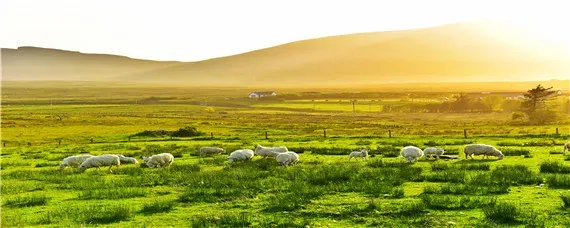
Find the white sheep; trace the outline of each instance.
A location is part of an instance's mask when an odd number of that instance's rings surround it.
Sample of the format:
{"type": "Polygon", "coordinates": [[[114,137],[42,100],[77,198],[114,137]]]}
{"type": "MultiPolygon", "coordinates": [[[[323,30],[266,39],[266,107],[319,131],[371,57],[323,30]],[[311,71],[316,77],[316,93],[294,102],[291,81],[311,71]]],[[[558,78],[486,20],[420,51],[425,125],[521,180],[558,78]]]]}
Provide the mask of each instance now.
{"type": "Polygon", "coordinates": [[[280,153],[284,152],[288,152],[288,151],[287,147],[283,146],[275,147],[264,147],[260,145],[257,145],[255,148],[255,154],[264,158],[268,157],[275,157],[280,153]]]}
{"type": "Polygon", "coordinates": [[[200,156],[207,156],[223,153],[226,151],[222,148],[214,147],[201,147],[199,151],[200,152],[200,156]]]}
{"type": "Polygon", "coordinates": [[[121,164],[139,164],[139,163],[136,158],[131,157],[127,157],[121,154],[112,154],[110,155],[115,155],[119,157],[121,164]]]}
{"type": "Polygon", "coordinates": [[[59,167],[60,170],[64,170],[67,166],[74,168],[76,168],[80,166],[85,160],[91,157],[93,157],[93,155],[74,155],[76,156],[71,156],[64,158],[62,162],[59,167]]]}
{"type": "Polygon", "coordinates": [[[444,154],[444,149],[442,148],[428,147],[423,150],[424,155],[427,157],[429,155],[433,158],[435,154],[437,160],[438,158],[439,160],[439,156],[444,154]]]}
{"type": "Polygon", "coordinates": [[[413,146],[405,146],[401,151],[401,155],[405,158],[406,158],[409,163],[414,163],[415,160],[422,157],[423,156],[423,152],[420,148],[413,146]]]}
{"type": "Polygon", "coordinates": [[[172,154],[168,153],[163,153],[159,154],[153,155],[149,157],[148,156],[144,156],[142,157],[146,165],[150,168],[155,168],[166,167],[170,166],[173,162],[174,161],[174,157],[172,154]]]}
{"type": "Polygon", "coordinates": [[[288,166],[288,165],[296,163],[298,160],[298,154],[294,152],[290,151],[287,152],[279,153],[275,158],[278,163],[284,166],[288,166]]]}
{"type": "Polygon", "coordinates": [[[350,160],[350,159],[354,157],[356,159],[360,157],[362,160],[366,159],[368,155],[368,151],[364,149],[360,150],[362,151],[354,151],[349,154],[349,162],[350,160]]]}
{"type": "Polygon", "coordinates": [[[497,156],[500,161],[504,157],[503,153],[494,147],[490,145],[482,144],[470,144],[466,146],[465,145],[464,151],[466,159],[467,159],[469,155],[472,159],[474,159],[474,155],[483,155],[483,159],[489,156],[497,156]]]}
{"type": "Polygon", "coordinates": [[[250,160],[253,158],[254,154],[253,150],[249,149],[239,149],[241,150],[237,150],[231,153],[228,158],[229,163],[232,163],[236,161],[250,160]]]}
{"type": "Polygon", "coordinates": [[[566,142],[568,143],[565,143],[563,152],[564,154],[565,156],[566,154],[566,150],[570,151],[570,142],[566,142]]]}
{"type": "Polygon", "coordinates": [[[98,171],[100,167],[105,166],[109,166],[109,172],[112,172],[111,169],[115,165],[118,169],[120,166],[120,158],[116,155],[112,155],[108,154],[106,155],[102,155],[90,157],[85,160],[80,166],[78,169],[79,172],[84,172],[87,168],[91,168],[95,167],[98,171]]]}

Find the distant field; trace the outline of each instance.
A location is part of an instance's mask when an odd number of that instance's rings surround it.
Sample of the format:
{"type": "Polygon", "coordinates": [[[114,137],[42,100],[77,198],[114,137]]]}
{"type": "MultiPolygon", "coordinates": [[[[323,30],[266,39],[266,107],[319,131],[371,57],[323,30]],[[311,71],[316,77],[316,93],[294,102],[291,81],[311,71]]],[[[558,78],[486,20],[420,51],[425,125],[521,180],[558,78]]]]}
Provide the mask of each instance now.
{"type": "Polygon", "coordinates": [[[479,227],[514,226],[563,227],[570,226],[570,156],[561,155],[562,146],[570,137],[568,123],[562,122],[545,125],[525,125],[511,121],[509,112],[469,113],[427,113],[383,112],[383,105],[405,105],[440,102],[434,97],[420,97],[408,100],[398,98],[358,99],[353,113],[351,98],[327,99],[310,99],[257,101],[241,97],[242,91],[206,92],[193,96],[173,95],[166,91],[161,96],[176,96],[176,99],[136,103],[139,95],[124,95],[137,90],[117,90],[109,98],[93,97],[93,103],[86,102],[85,91],[69,92],[69,97],[49,105],[47,97],[34,98],[36,92],[17,91],[2,102],[2,140],[0,162],[2,202],[1,227],[30,226],[51,227],[72,226],[139,227],[143,226],[206,227],[306,227],[437,227],[454,226],[479,227]],[[64,157],[84,153],[96,155],[110,153],[136,157],[142,163],[141,156],[169,152],[176,156],[173,166],[167,169],[151,169],[135,165],[124,165],[108,174],[107,168],[79,173],[71,168],[59,173],[58,166],[64,157]],[[280,167],[275,160],[256,157],[250,162],[228,165],[227,154],[206,158],[196,156],[200,146],[216,146],[225,148],[227,152],[243,148],[252,148],[258,144],[269,146],[283,145],[301,154],[299,164],[289,167],[280,167]],[[405,164],[398,151],[406,145],[443,147],[448,155],[458,155],[460,159],[451,161],[436,161],[423,158],[414,164],[405,164]],[[486,143],[494,145],[506,155],[502,161],[495,158],[466,160],[462,148],[469,143],[486,143]],[[145,130],[176,130],[186,126],[194,126],[205,135],[193,137],[136,137],[132,135],[145,130]],[[366,161],[347,161],[349,152],[364,148],[370,151],[371,157],[366,161]],[[203,97],[216,97],[206,101],[203,97]]]}

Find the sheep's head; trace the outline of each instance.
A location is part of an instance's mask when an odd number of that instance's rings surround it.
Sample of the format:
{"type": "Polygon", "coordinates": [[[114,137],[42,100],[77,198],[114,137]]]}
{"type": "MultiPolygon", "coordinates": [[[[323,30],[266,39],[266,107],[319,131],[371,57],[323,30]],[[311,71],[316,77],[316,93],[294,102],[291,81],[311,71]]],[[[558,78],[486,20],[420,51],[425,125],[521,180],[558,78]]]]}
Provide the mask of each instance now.
{"type": "Polygon", "coordinates": [[[61,164],[59,167],[60,170],[64,170],[66,166],[67,165],[61,164]]]}
{"type": "Polygon", "coordinates": [[[146,163],[148,162],[149,157],[147,156],[142,156],[143,161],[146,163]]]}
{"type": "Polygon", "coordinates": [[[500,160],[504,158],[504,154],[502,152],[498,151],[499,152],[498,155],[498,159],[500,160]]]}
{"type": "Polygon", "coordinates": [[[79,172],[84,172],[88,167],[85,165],[84,164],[80,165],[80,167],[78,169],[79,172]]]}
{"type": "Polygon", "coordinates": [[[233,159],[232,158],[228,158],[228,161],[230,164],[233,163],[233,159]]]}
{"type": "Polygon", "coordinates": [[[366,149],[362,149],[361,151],[364,155],[368,155],[368,151],[366,149]]]}

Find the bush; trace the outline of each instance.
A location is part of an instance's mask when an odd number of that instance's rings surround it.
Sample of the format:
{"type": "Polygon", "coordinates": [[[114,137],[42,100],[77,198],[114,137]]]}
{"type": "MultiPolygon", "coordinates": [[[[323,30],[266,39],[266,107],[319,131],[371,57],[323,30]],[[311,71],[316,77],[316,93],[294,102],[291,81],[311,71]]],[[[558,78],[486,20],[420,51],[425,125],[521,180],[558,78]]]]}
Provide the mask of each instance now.
{"type": "Polygon", "coordinates": [[[515,204],[507,202],[498,202],[496,203],[488,206],[484,208],[483,209],[484,215],[485,213],[486,218],[497,222],[512,223],[516,222],[516,218],[520,213],[518,208],[515,204]]]}
{"type": "Polygon", "coordinates": [[[171,136],[176,137],[188,137],[199,136],[206,135],[202,132],[198,131],[196,127],[192,127],[186,126],[188,127],[181,128],[178,130],[171,133],[171,136]]]}

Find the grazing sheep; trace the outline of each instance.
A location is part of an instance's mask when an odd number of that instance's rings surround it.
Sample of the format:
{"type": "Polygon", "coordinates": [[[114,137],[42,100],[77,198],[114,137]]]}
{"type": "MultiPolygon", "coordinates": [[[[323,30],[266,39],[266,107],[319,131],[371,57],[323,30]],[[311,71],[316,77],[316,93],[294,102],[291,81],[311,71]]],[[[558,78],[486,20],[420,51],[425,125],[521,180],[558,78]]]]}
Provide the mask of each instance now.
{"type": "Polygon", "coordinates": [[[364,149],[360,150],[362,151],[354,151],[349,154],[349,162],[350,160],[350,159],[354,157],[356,159],[360,157],[362,161],[363,160],[366,159],[368,155],[368,151],[364,149]]]}
{"type": "Polygon", "coordinates": [[[226,151],[222,148],[212,147],[201,147],[199,151],[200,152],[200,156],[207,156],[223,153],[226,151]]]}
{"type": "Polygon", "coordinates": [[[64,158],[62,162],[59,167],[60,170],[64,170],[67,166],[74,168],[76,168],[80,166],[85,160],[91,157],[93,157],[93,155],[74,155],[76,156],[71,156],[64,158]]]}
{"type": "Polygon", "coordinates": [[[87,168],[91,168],[95,167],[98,171],[100,167],[105,166],[109,166],[109,172],[112,172],[111,169],[115,165],[118,169],[120,166],[120,159],[117,155],[113,155],[107,154],[109,155],[102,155],[90,157],[85,160],[80,166],[78,169],[79,172],[84,172],[87,168]]]}
{"type": "Polygon", "coordinates": [[[423,152],[420,148],[413,146],[405,146],[401,151],[401,155],[405,158],[406,158],[409,163],[414,163],[415,160],[423,156],[423,152]]]}
{"type": "Polygon", "coordinates": [[[153,155],[149,157],[148,156],[144,156],[142,157],[146,165],[150,168],[155,168],[166,167],[170,166],[173,162],[174,161],[174,157],[172,154],[168,153],[160,153],[162,154],[153,155]]]}
{"type": "Polygon", "coordinates": [[[255,154],[264,158],[268,157],[266,156],[272,157],[276,157],[279,153],[286,152],[288,151],[287,147],[283,146],[275,147],[264,147],[260,145],[257,145],[255,148],[255,154]]]}
{"type": "Polygon", "coordinates": [[[298,154],[294,152],[290,151],[286,152],[285,152],[277,154],[276,159],[276,161],[280,164],[284,166],[288,166],[288,165],[296,163],[298,160],[298,154]]]}
{"type": "Polygon", "coordinates": [[[489,156],[497,156],[499,160],[503,159],[504,156],[502,152],[498,150],[494,147],[490,145],[482,144],[470,144],[466,146],[465,145],[464,152],[467,160],[468,156],[469,156],[473,159],[474,159],[474,155],[483,155],[483,159],[489,156]]]}
{"type": "Polygon", "coordinates": [[[115,155],[119,157],[121,164],[139,164],[139,163],[136,159],[136,158],[131,157],[127,157],[121,154],[112,154],[110,155],[115,155]]]}
{"type": "Polygon", "coordinates": [[[242,150],[237,150],[231,153],[228,158],[229,163],[232,163],[236,161],[250,160],[253,158],[254,154],[253,150],[249,149],[240,149],[242,150]]]}
{"type": "Polygon", "coordinates": [[[439,156],[444,154],[444,149],[442,148],[428,147],[423,150],[424,155],[427,157],[429,155],[433,158],[435,154],[436,158],[437,159],[441,158],[439,156]]]}
{"type": "Polygon", "coordinates": [[[565,156],[566,154],[566,150],[569,150],[570,152],[570,142],[566,142],[568,143],[565,143],[564,147],[564,151],[563,152],[565,156]]]}

